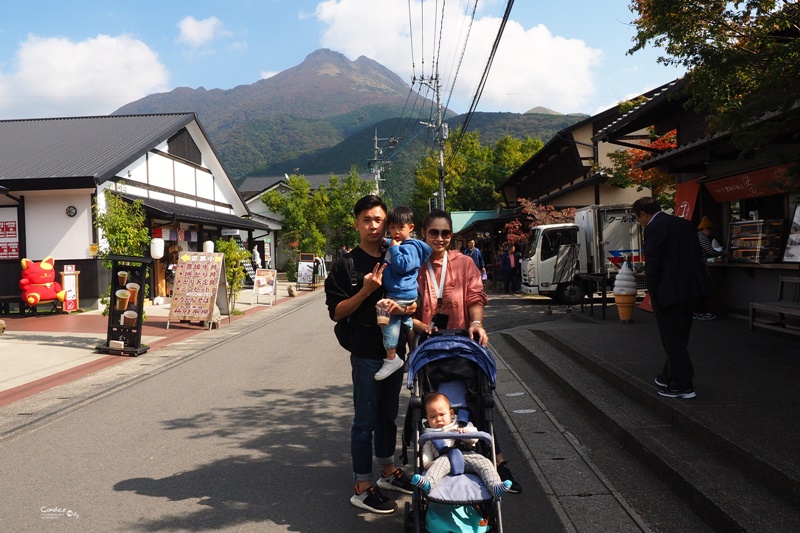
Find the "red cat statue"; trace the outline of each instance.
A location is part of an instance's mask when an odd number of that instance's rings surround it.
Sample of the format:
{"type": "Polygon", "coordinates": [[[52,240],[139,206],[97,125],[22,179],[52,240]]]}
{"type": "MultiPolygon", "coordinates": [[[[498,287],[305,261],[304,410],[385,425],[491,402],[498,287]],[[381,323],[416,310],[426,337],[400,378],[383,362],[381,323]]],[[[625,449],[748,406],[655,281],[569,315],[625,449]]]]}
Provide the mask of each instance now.
{"type": "Polygon", "coordinates": [[[22,298],[28,305],[33,306],[37,305],[40,301],[48,301],[55,300],[64,301],[66,291],[62,289],[61,285],[55,281],[56,273],[54,266],[55,261],[52,257],[48,257],[38,263],[25,258],[21,260],[22,270],[22,278],[19,283],[22,294],[22,298]]]}

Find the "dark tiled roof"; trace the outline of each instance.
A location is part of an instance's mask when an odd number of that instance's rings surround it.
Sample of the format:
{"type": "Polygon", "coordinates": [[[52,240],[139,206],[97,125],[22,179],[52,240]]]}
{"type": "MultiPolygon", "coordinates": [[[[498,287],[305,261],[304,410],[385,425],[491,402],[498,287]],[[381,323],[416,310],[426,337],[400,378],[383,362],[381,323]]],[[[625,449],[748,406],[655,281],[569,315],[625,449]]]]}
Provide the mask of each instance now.
{"type": "Polygon", "coordinates": [[[173,214],[178,221],[197,223],[209,226],[220,226],[238,229],[269,230],[271,226],[257,221],[243,218],[236,215],[216,212],[197,207],[148,198],[139,197],[129,194],[120,194],[120,196],[130,201],[139,200],[143,202],[146,212],[155,217],[168,220],[172,220],[173,214]]]}
{"type": "Polygon", "coordinates": [[[0,121],[0,180],[31,180],[49,178],[93,177],[100,184],[151,149],[169,138],[196,118],[193,112],[176,114],[126,115],[0,121]]]}
{"type": "MultiPolygon", "coordinates": [[[[641,103],[619,117],[611,123],[597,132],[593,137],[594,142],[606,140],[620,130],[634,122],[638,118],[683,88],[685,84],[684,79],[680,78],[663,85],[653,90],[643,94],[645,100],[641,103]]],[[[631,127],[635,129],[640,129],[641,125],[631,127]]]]}

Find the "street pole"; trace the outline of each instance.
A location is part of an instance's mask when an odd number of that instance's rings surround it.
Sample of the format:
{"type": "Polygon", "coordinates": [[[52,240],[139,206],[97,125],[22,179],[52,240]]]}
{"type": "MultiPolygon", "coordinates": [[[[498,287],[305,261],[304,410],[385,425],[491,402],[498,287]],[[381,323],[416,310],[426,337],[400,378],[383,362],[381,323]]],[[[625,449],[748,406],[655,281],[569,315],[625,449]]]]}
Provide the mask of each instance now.
{"type": "Polygon", "coordinates": [[[437,73],[436,77],[426,79],[422,76],[419,80],[420,84],[424,84],[429,86],[433,85],[435,93],[437,113],[436,111],[435,123],[425,122],[420,123],[435,130],[436,134],[436,142],[438,150],[438,175],[439,183],[437,203],[439,209],[445,210],[444,167],[444,142],[448,137],[448,128],[447,124],[443,123],[441,99],[441,89],[440,80],[437,73]]]}

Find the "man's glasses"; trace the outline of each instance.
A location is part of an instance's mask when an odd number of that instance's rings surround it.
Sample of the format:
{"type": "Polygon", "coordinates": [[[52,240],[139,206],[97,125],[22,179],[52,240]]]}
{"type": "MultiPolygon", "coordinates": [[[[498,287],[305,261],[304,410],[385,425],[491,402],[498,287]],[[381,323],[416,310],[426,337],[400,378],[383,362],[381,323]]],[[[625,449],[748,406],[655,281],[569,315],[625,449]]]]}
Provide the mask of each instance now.
{"type": "Polygon", "coordinates": [[[447,239],[451,238],[452,234],[452,230],[446,229],[442,230],[434,229],[428,229],[426,233],[431,237],[435,239],[440,237],[440,235],[442,239],[447,239]]]}

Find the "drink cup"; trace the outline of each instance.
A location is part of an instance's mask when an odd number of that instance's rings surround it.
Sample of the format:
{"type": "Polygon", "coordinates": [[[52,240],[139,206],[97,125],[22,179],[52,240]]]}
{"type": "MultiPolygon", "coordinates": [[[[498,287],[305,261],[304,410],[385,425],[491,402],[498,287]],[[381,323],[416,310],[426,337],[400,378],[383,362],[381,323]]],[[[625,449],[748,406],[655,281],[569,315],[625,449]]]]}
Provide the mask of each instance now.
{"type": "Polygon", "coordinates": [[[131,294],[127,289],[120,289],[116,291],[116,309],[121,311],[125,311],[128,306],[131,294]]]}
{"type": "Polygon", "coordinates": [[[130,293],[130,300],[136,307],[137,303],[138,293],[140,289],[140,285],[136,283],[128,283],[125,287],[130,293]]]}
{"type": "Polygon", "coordinates": [[[125,311],[122,316],[122,326],[128,326],[132,327],[136,325],[136,322],[139,314],[135,311],[125,311]]]}
{"type": "Polygon", "coordinates": [[[381,304],[376,304],[377,318],[377,322],[379,326],[383,327],[389,325],[389,314],[387,309],[388,308],[381,304]]]}
{"type": "Polygon", "coordinates": [[[121,288],[126,286],[129,274],[127,271],[118,271],[117,275],[118,277],[118,284],[121,288]]]}

